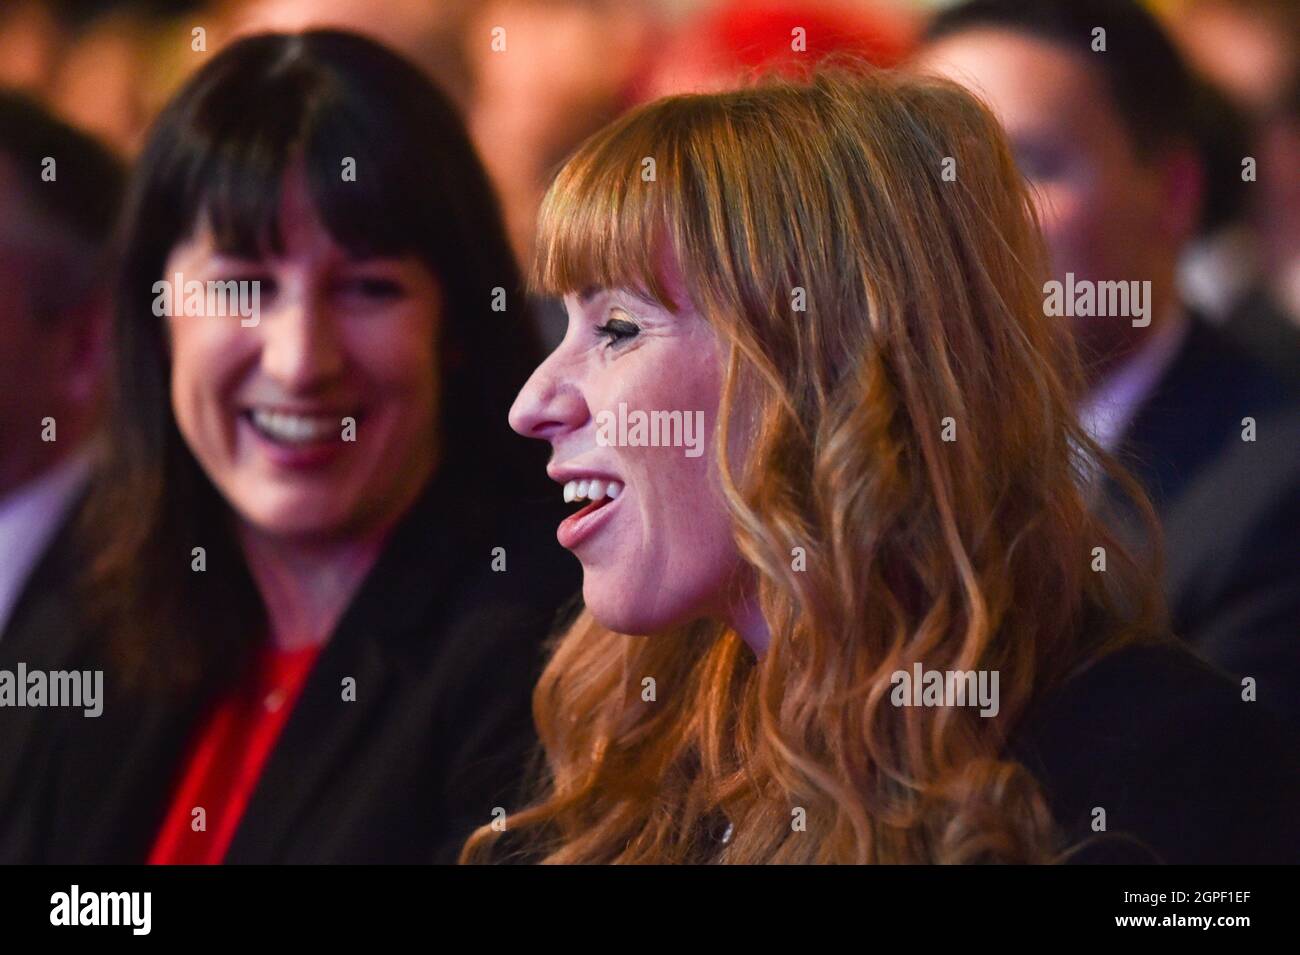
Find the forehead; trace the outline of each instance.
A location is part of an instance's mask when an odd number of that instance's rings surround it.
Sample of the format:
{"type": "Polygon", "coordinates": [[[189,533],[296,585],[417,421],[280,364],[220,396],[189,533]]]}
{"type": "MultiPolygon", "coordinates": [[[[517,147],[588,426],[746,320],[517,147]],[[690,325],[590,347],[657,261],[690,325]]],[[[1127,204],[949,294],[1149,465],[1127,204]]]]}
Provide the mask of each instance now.
{"type": "Polygon", "coordinates": [[[295,162],[287,169],[280,186],[279,201],[276,216],[278,229],[284,245],[284,252],[289,255],[302,251],[341,251],[330,234],[313,200],[308,186],[306,174],[301,162],[295,162]]]}
{"type": "Polygon", "coordinates": [[[299,165],[288,169],[280,184],[274,219],[268,227],[274,231],[274,238],[266,235],[257,247],[247,248],[236,245],[227,248],[220,243],[214,231],[210,206],[201,206],[191,233],[177,244],[177,249],[183,248],[192,253],[223,254],[239,257],[274,259],[308,256],[351,257],[332,235],[312,198],[304,172],[299,165]]]}
{"type": "Polygon", "coordinates": [[[563,300],[570,310],[576,312],[599,310],[609,305],[621,302],[630,304],[644,310],[659,310],[668,311],[664,305],[656,301],[649,294],[630,287],[616,287],[610,288],[593,285],[564,296],[563,300]]]}
{"type": "Polygon", "coordinates": [[[1013,30],[991,27],[970,29],[942,38],[923,49],[914,62],[918,69],[959,83],[981,96],[1011,133],[1021,128],[1070,130],[1082,123],[1105,121],[1110,110],[1110,98],[1100,71],[1091,68],[1080,55],[1055,43],[1013,30]]]}
{"type": "Polygon", "coordinates": [[[662,236],[654,253],[654,278],[670,301],[660,301],[652,290],[643,288],[633,282],[624,285],[610,286],[590,284],[563,296],[566,303],[579,309],[598,307],[612,298],[622,298],[643,306],[679,315],[693,314],[696,310],[685,271],[671,241],[662,236]]]}

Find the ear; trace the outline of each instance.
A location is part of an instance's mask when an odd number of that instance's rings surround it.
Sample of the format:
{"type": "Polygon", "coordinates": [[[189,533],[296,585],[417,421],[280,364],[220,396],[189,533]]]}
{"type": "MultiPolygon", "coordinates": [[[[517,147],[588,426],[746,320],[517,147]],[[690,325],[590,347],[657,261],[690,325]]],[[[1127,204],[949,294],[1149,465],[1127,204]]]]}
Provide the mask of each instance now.
{"type": "Polygon", "coordinates": [[[1172,243],[1180,245],[1191,238],[1198,229],[1202,216],[1205,188],[1205,168],[1199,153],[1189,144],[1169,149],[1160,161],[1162,205],[1160,223],[1163,233],[1172,243]]]}

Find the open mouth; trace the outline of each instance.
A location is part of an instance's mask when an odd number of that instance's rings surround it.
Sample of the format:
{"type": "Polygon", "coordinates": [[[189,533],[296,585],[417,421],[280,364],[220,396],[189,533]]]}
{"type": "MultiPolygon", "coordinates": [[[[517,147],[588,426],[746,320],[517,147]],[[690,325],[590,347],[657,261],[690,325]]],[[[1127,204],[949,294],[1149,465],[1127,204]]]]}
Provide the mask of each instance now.
{"type": "Polygon", "coordinates": [[[578,509],[570,516],[577,518],[583,517],[607,505],[618,497],[623,492],[623,484],[618,481],[595,479],[569,480],[564,486],[564,499],[566,503],[579,505],[578,509]]]}
{"type": "MultiPolygon", "coordinates": [[[[276,444],[287,447],[304,447],[342,440],[344,429],[344,415],[332,413],[320,414],[292,413],[261,408],[247,409],[242,416],[261,437],[276,444]]],[[[352,415],[353,420],[359,420],[359,415],[352,415]]]]}

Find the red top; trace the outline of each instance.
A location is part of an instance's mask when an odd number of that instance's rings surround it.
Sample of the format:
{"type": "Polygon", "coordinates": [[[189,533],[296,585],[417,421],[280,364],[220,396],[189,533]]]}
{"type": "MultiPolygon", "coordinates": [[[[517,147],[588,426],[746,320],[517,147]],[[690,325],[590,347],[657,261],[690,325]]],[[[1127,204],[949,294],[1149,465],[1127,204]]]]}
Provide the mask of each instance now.
{"type": "Polygon", "coordinates": [[[215,707],[195,740],[171,804],[148,859],[148,864],[219,864],[223,860],[266,761],[294,705],[321,647],[313,646],[288,652],[265,644],[253,662],[250,677],[215,707]],[[204,808],[206,828],[197,832],[195,808],[204,808]]]}

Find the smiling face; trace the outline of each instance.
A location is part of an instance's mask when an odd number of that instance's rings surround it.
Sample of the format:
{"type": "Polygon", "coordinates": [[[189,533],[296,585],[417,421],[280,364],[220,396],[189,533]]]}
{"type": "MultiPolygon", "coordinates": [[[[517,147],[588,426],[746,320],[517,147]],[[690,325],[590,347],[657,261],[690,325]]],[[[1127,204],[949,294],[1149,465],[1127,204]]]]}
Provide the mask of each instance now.
{"type": "MultiPolygon", "coordinates": [[[[559,525],[558,539],[578,556],[584,568],[584,599],[601,624],[622,633],[647,634],[700,617],[728,615],[728,582],[740,563],[711,452],[721,384],[720,344],[712,327],[688,305],[674,312],[622,288],[565,296],[569,325],[564,340],[528,380],[510,412],[510,424],[519,434],[549,441],[554,449],[548,471],[570,497],[575,490],[594,500],[574,502],[575,514],[559,525]],[[703,435],[693,435],[693,446],[651,446],[636,439],[633,429],[640,413],[676,411],[703,422],[703,435]],[[622,442],[615,421],[622,415],[629,424],[622,442]]],[[[684,302],[687,296],[674,289],[673,299],[684,302]]]]}
{"type": "Polygon", "coordinates": [[[249,529],[282,540],[341,541],[381,531],[401,515],[430,477],[436,459],[438,284],[428,268],[417,258],[355,260],[334,242],[314,211],[300,170],[286,176],[279,213],[283,250],[250,260],[221,252],[205,222],[171,252],[162,277],[170,283],[179,272],[185,282],[259,281],[259,311],[254,323],[235,315],[176,315],[167,318],[171,359],[171,400],[179,430],[204,471],[249,529]]]}

